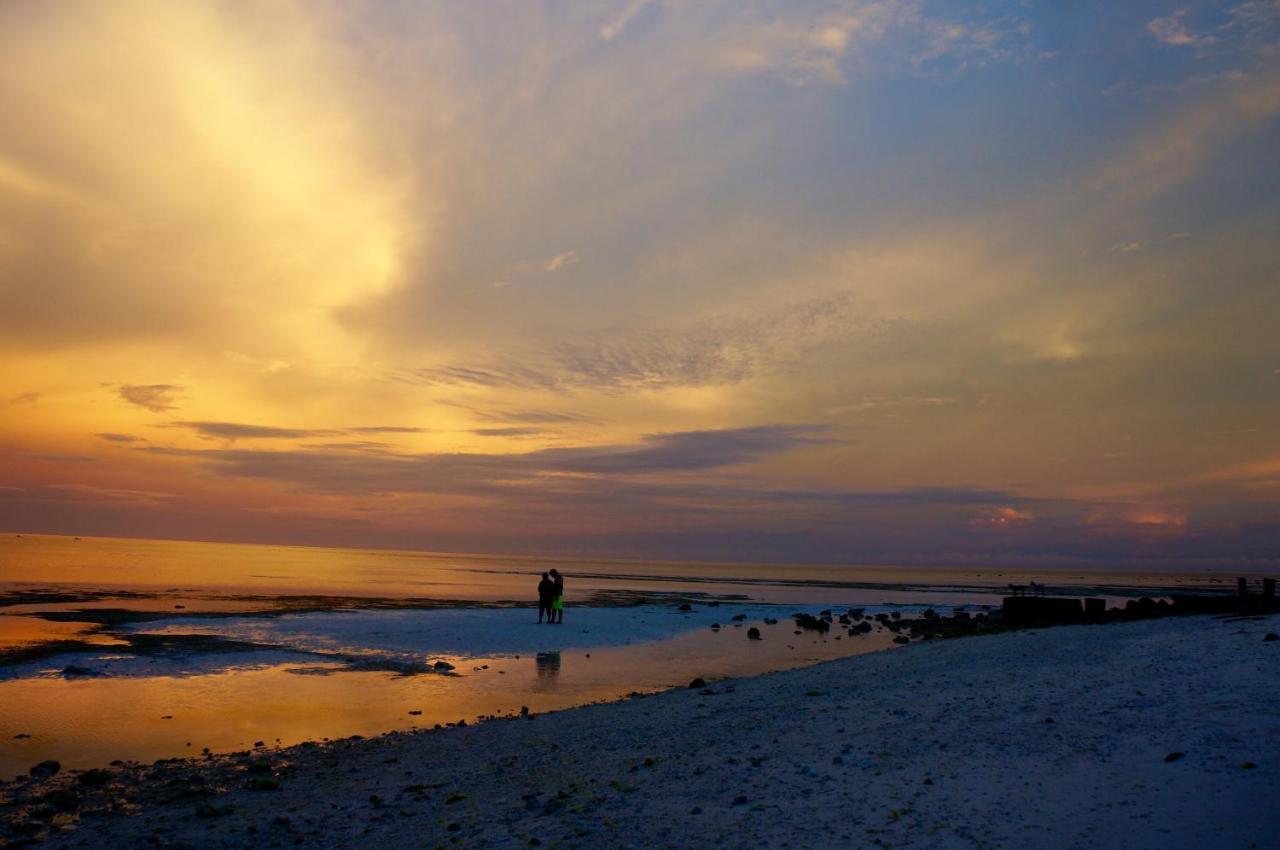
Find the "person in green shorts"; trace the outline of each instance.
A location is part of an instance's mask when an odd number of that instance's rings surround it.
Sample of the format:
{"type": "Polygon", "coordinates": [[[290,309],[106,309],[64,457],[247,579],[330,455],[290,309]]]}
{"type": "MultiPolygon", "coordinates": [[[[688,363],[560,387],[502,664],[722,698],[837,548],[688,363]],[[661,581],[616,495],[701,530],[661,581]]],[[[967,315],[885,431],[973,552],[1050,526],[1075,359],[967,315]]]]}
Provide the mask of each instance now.
{"type": "Polygon", "coordinates": [[[564,578],[556,569],[552,568],[549,572],[553,582],[553,594],[551,616],[550,622],[555,623],[563,623],[563,607],[564,578]]]}

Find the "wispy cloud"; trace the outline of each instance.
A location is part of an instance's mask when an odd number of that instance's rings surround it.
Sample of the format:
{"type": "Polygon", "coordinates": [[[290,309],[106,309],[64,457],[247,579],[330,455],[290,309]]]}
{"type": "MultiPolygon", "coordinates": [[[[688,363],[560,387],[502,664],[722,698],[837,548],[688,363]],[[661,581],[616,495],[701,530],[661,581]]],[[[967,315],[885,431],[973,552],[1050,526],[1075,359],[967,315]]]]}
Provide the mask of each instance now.
{"type": "Polygon", "coordinates": [[[159,413],[177,409],[178,405],[178,396],[184,388],[178,385],[166,384],[153,384],[151,385],[123,385],[117,388],[118,395],[125,401],[153,412],[159,413]]]}
{"type": "Polygon", "coordinates": [[[1163,44],[1174,46],[1186,46],[1201,43],[1204,39],[1191,31],[1185,20],[1187,13],[1187,9],[1180,9],[1170,15],[1156,18],[1150,21],[1147,26],[1148,30],[1156,40],[1163,44]]]}
{"type": "Polygon", "coordinates": [[[119,443],[126,443],[139,442],[142,438],[133,435],[107,432],[101,432],[94,435],[101,439],[108,442],[119,443]]]}
{"type": "Polygon", "coordinates": [[[553,273],[569,266],[576,265],[579,261],[579,257],[576,251],[570,250],[553,256],[544,261],[543,266],[543,270],[548,273],[553,273]]]}

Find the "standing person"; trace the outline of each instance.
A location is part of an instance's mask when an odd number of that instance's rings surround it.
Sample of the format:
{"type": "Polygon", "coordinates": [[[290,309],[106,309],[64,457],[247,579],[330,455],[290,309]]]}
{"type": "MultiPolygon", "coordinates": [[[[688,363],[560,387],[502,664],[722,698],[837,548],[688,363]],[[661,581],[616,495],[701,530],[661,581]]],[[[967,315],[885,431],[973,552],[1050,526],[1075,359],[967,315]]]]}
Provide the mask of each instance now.
{"type": "Polygon", "coordinates": [[[554,567],[549,571],[553,584],[553,597],[551,615],[551,622],[558,623],[563,623],[563,608],[564,578],[554,567]]]}
{"type": "Polygon", "coordinates": [[[543,623],[543,616],[546,615],[547,624],[554,622],[554,615],[552,606],[555,586],[547,572],[543,572],[537,588],[538,596],[538,624],[543,623]]]}

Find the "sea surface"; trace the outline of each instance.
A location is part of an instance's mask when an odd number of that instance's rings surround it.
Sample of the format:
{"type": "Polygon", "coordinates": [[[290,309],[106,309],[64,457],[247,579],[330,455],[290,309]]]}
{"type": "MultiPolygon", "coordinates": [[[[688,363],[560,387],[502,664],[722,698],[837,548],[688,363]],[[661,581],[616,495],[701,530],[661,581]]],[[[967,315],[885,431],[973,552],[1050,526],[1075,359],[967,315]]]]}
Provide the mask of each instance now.
{"type": "Polygon", "coordinates": [[[793,611],[979,610],[997,604],[1011,584],[1043,583],[1049,593],[1102,596],[1116,603],[1136,596],[1228,588],[1230,579],[1220,574],[860,566],[816,566],[591,560],[7,534],[0,537],[0,777],[13,776],[50,757],[71,768],[291,744],[563,708],[680,686],[699,676],[710,681],[795,667],[892,646],[886,631],[857,637],[799,634],[788,618],[793,611]],[[555,566],[566,578],[566,616],[561,625],[537,624],[534,597],[539,574],[555,566]],[[746,639],[752,626],[761,629],[763,640],[746,639]]]}

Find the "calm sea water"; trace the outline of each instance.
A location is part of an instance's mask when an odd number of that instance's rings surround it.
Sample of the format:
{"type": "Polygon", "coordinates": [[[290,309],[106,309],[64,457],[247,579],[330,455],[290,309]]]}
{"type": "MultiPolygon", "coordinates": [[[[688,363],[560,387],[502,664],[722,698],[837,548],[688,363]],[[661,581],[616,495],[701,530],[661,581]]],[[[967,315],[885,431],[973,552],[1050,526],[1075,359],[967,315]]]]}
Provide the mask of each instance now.
{"type": "Polygon", "coordinates": [[[1219,575],[767,565],[585,560],[23,535],[0,536],[0,776],[13,775],[48,757],[73,767],[231,750],[386,731],[530,710],[544,711],[686,684],[694,675],[713,680],[799,666],[890,646],[887,632],[861,637],[799,635],[786,621],[796,609],[976,606],[995,604],[1009,583],[1043,582],[1054,592],[1124,597],[1227,585],[1219,575]],[[538,574],[554,566],[567,576],[566,624],[538,625],[531,605],[538,574]],[[760,627],[765,640],[746,641],[746,628],[760,627]]]}

